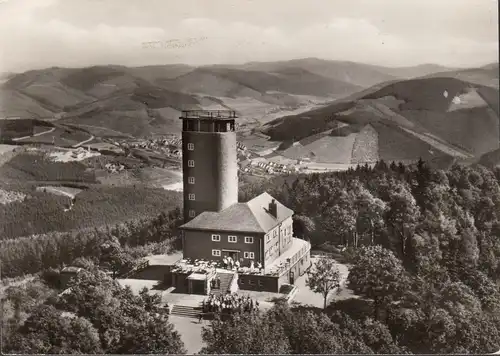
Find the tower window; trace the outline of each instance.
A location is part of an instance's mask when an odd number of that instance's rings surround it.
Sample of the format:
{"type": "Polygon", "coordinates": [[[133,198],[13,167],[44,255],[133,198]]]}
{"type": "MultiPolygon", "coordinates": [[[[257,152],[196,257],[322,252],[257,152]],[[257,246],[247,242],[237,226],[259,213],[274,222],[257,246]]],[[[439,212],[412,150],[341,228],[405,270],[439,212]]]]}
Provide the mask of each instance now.
{"type": "Polygon", "coordinates": [[[196,213],[195,215],[195,210],[189,210],[189,217],[193,218],[194,216],[195,218],[196,213]]]}
{"type": "Polygon", "coordinates": [[[195,164],[194,160],[188,160],[188,167],[194,167],[195,165],[195,164]]]}
{"type": "Polygon", "coordinates": [[[254,243],[254,239],[255,238],[246,236],[245,239],[245,243],[251,244],[254,243]]]}
{"type": "Polygon", "coordinates": [[[195,194],[191,193],[188,195],[188,199],[192,201],[196,200],[195,199],[195,194]]]}
{"type": "Polygon", "coordinates": [[[228,242],[235,243],[237,242],[237,236],[228,236],[228,242]]]}
{"type": "Polygon", "coordinates": [[[216,256],[217,257],[221,256],[221,251],[216,249],[212,250],[212,256],[216,256]]]}
{"type": "Polygon", "coordinates": [[[193,143],[189,143],[187,144],[187,148],[189,151],[193,151],[194,149],[194,145],[193,143]]]}
{"type": "Polygon", "coordinates": [[[219,242],[220,240],[220,235],[214,234],[212,236],[212,241],[214,241],[219,242]]]}
{"type": "Polygon", "coordinates": [[[191,184],[195,184],[195,177],[188,177],[188,183],[191,184]]]}

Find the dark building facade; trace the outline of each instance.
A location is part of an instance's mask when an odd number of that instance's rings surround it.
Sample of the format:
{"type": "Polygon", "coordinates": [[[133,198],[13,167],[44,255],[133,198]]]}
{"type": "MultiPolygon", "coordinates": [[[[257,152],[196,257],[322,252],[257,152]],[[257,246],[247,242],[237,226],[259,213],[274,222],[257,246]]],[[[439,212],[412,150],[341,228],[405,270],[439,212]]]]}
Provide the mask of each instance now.
{"type": "Polygon", "coordinates": [[[183,120],[182,143],[183,180],[184,198],[184,218],[186,222],[205,211],[221,211],[236,203],[238,199],[238,173],[235,125],[236,113],[232,111],[184,111],[180,119],[183,120]]]}

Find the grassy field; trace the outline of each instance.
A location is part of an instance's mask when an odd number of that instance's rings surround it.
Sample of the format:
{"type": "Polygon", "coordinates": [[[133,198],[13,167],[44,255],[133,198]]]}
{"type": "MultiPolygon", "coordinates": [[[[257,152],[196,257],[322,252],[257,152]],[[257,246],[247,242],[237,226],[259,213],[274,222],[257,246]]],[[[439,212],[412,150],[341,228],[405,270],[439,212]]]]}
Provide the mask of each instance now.
{"type": "Polygon", "coordinates": [[[484,153],[498,148],[498,144],[499,138],[498,134],[499,130],[498,118],[493,115],[489,114],[487,109],[480,107],[457,110],[444,113],[428,111],[419,111],[409,110],[405,112],[405,116],[424,127],[431,132],[451,143],[456,145],[476,155],[480,155],[484,153]]]}
{"type": "Polygon", "coordinates": [[[424,160],[430,160],[439,155],[444,155],[439,152],[433,153],[434,151],[432,146],[401,130],[379,123],[374,123],[373,125],[378,134],[379,158],[387,162],[395,161],[416,160],[420,158],[424,160]]]}

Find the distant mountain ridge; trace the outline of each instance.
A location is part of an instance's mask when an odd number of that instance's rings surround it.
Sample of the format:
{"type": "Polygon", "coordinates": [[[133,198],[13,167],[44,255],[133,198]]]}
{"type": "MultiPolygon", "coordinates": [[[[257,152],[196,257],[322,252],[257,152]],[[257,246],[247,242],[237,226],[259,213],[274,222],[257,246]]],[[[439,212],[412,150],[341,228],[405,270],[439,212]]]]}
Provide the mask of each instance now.
{"type": "MultiPolygon", "coordinates": [[[[413,76],[431,75],[436,71],[449,71],[454,74],[452,69],[431,65],[402,68],[389,68],[344,61],[330,61],[312,58],[288,61],[251,63],[239,65],[217,65],[194,67],[182,64],[130,67],[115,65],[80,68],[63,68],[55,67],[16,74],[10,74],[0,88],[3,116],[57,120],[63,123],[79,124],[122,132],[127,135],[142,136],[179,132],[180,128],[179,111],[190,109],[232,109],[238,112],[242,125],[250,124],[254,126],[272,120],[282,112],[307,111],[321,103],[332,102],[340,98],[352,100],[375,90],[385,83],[399,81],[413,76]]],[[[491,69],[486,68],[484,73],[490,73],[491,69]]]]}

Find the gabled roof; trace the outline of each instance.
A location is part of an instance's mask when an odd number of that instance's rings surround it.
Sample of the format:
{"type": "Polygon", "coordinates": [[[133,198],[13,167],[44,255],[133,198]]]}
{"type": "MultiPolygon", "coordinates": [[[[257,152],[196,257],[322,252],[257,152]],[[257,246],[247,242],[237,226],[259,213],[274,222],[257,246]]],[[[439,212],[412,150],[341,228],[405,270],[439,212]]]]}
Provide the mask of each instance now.
{"type": "Polygon", "coordinates": [[[254,233],[266,233],[277,225],[293,215],[293,211],[277,201],[272,196],[267,193],[262,194],[251,200],[246,203],[237,203],[220,212],[204,212],[185,224],[181,226],[181,229],[190,230],[233,231],[249,232],[254,233]],[[273,199],[274,199],[277,206],[277,219],[268,212],[269,205],[273,199]]]}

